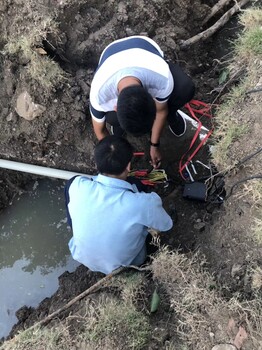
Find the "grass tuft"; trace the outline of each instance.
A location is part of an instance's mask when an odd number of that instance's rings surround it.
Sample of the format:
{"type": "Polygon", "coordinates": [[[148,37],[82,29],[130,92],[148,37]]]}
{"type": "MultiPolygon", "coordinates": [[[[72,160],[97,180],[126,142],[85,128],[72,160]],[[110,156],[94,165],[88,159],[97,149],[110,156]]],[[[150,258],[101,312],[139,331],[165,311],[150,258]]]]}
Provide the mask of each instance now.
{"type": "Polygon", "coordinates": [[[68,329],[61,324],[50,329],[48,328],[41,329],[37,328],[26,330],[20,333],[13,339],[9,341],[4,343],[0,348],[2,350],[29,350],[27,349],[42,350],[44,349],[49,350],[71,350],[73,345],[69,335],[68,329]]]}
{"type": "MultiPolygon", "coordinates": [[[[253,234],[254,239],[258,242],[256,243],[262,244],[262,219],[261,219],[257,217],[254,220],[254,221],[253,225],[251,229],[253,234]]],[[[262,218],[262,215],[261,216],[262,218]]]]}
{"type": "Polygon", "coordinates": [[[184,255],[177,252],[170,252],[165,248],[154,260],[152,266],[154,278],[160,283],[169,296],[171,305],[177,316],[177,320],[176,331],[180,338],[189,349],[200,350],[210,350],[215,343],[231,342],[227,331],[228,323],[231,318],[242,321],[249,333],[249,342],[247,349],[252,348],[257,349],[262,340],[262,302],[259,298],[249,302],[241,303],[236,299],[225,300],[221,297],[212,277],[201,267],[205,261],[197,254],[189,258],[184,255]]]}
{"type": "MultiPolygon", "coordinates": [[[[52,33],[53,35],[57,35],[57,24],[53,18],[46,16],[45,17],[36,18],[34,22],[29,25],[22,33],[14,31],[15,34],[10,35],[6,38],[7,42],[4,48],[3,55],[14,56],[25,66],[25,70],[27,73],[28,78],[38,83],[43,89],[43,93],[48,96],[53,89],[57,87],[66,80],[67,76],[65,72],[61,68],[58,63],[47,56],[42,54],[39,48],[41,48],[43,40],[46,40],[48,33],[52,33]]],[[[19,26],[18,29],[22,30],[19,26]]],[[[43,49],[42,53],[44,53],[43,49]]]]}
{"type": "Polygon", "coordinates": [[[252,272],[252,281],[251,286],[252,284],[252,289],[255,291],[261,290],[262,288],[262,270],[258,265],[252,272]]]}
{"type": "Polygon", "coordinates": [[[150,332],[150,326],[147,317],[140,312],[130,303],[126,304],[125,302],[113,299],[107,299],[92,308],[88,304],[88,317],[85,326],[84,335],[81,339],[94,348],[105,349],[116,349],[120,343],[123,349],[134,349],[138,350],[144,347],[148,340],[150,332]]]}
{"type": "Polygon", "coordinates": [[[245,32],[236,42],[235,48],[236,54],[245,59],[246,59],[253,56],[257,56],[262,54],[262,26],[258,26],[245,32]]]}
{"type": "Polygon", "coordinates": [[[66,80],[66,75],[65,73],[58,64],[49,58],[44,56],[38,57],[40,56],[36,54],[32,54],[30,64],[28,64],[27,69],[28,73],[32,79],[38,82],[42,86],[45,91],[50,91],[66,80]]]}
{"type": "Polygon", "coordinates": [[[240,106],[244,106],[247,98],[246,92],[258,84],[261,76],[262,33],[262,10],[256,8],[251,10],[245,10],[240,17],[241,22],[246,26],[244,30],[234,44],[234,58],[228,68],[230,72],[231,70],[236,76],[240,76],[238,83],[227,95],[226,99],[217,110],[216,119],[217,126],[214,134],[215,144],[214,151],[212,155],[214,161],[221,170],[232,166],[236,160],[230,157],[230,149],[232,144],[242,136],[249,131],[249,125],[243,121],[242,114],[244,109],[240,106]]]}
{"type": "Polygon", "coordinates": [[[145,276],[139,273],[130,272],[116,278],[114,282],[114,286],[116,286],[120,288],[121,292],[121,296],[123,300],[126,304],[135,303],[136,303],[137,300],[139,295],[143,294],[143,289],[145,285],[145,276]]]}

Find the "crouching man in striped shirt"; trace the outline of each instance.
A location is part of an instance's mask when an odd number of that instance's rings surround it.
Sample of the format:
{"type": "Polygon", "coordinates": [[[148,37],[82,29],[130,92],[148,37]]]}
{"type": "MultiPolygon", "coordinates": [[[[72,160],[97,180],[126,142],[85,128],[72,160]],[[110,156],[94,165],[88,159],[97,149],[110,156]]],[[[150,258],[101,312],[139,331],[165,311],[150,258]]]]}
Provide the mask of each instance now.
{"type": "Polygon", "coordinates": [[[157,43],[145,36],[132,36],[115,41],[106,47],[102,53],[91,85],[90,96],[90,109],[94,131],[99,141],[109,134],[106,126],[106,122],[111,125],[111,133],[122,137],[125,132],[135,136],[139,136],[150,133],[150,155],[152,165],[156,168],[161,165],[160,137],[167,119],[170,131],[176,136],[182,136],[186,130],[186,122],[177,110],[183,106],[193,98],[195,90],[194,84],[189,76],[185,74],[178,64],[174,64],[165,60],[164,55],[157,43]]]}

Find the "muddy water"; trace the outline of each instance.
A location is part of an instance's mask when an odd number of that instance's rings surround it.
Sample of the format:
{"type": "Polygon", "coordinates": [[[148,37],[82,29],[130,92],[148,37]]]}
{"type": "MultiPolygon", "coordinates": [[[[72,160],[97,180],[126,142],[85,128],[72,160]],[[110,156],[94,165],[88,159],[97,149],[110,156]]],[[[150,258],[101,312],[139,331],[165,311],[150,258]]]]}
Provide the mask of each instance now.
{"type": "Polygon", "coordinates": [[[24,305],[36,307],[41,300],[52,295],[58,289],[58,276],[67,270],[72,273],[78,265],[71,257],[67,245],[71,235],[66,223],[66,215],[64,206],[63,187],[63,181],[40,180],[30,184],[28,191],[14,199],[12,204],[0,215],[0,337],[6,337],[17,320],[15,312],[24,305]]]}

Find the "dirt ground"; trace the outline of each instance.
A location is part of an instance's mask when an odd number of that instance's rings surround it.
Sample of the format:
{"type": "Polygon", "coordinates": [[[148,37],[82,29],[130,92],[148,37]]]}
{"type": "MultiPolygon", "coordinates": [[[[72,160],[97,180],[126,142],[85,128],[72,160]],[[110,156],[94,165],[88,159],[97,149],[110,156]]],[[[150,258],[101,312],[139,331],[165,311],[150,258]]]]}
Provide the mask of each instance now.
{"type": "MultiPolygon", "coordinates": [[[[113,40],[127,36],[139,34],[148,35],[158,43],[168,59],[179,62],[185,71],[192,76],[197,88],[196,99],[212,103],[218,94],[220,69],[214,60],[221,58],[220,45],[230,47],[223,39],[224,33],[202,43],[197,44],[184,51],[179,48],[179,41],[189,38],[200,31],[202,22],[213,4],[211,1],[193,1],[186,0],[136,1],[70,1],[40,0],[35,5],[33,1],[2,0],[0,7],[0,29],[4,34],[0,41],[0,50],[4,50],[9,38],[29,33],[32,23],[37,27],[46,16],[53,17],[58,24],[56,31],[51,30],[43,41],[35,43],[35,48],[43,47],[46,55],[57,62],[67,76],[49,89],[43,87],[41,80],[29,78],[28,71],[30,61],[20,54],[0,54],[0,158],[44,166],[90,174],[94,174],[93,148],[96,141],[92,130],[88,105],[88,99],[91,80],[100,54],[106,45],[113,40]],[[19,95],[25,91],[29,93],[34,103],[43,106],[45,111],[33,120],[26,120],[17,114],[17,100],[19,95]]],[[[183,182],[178,173],[178,164],[179,160],[188,147],[194,133],[190,128],[182,139],[175,139],[166,127],[164,132],[162,145],[165,156],[163,165],[171,181],[168,187],[157,189],[163,198],[166,207],[171,213],[175,206],[176,225],[170,235],[162,237],[162,242],[174,248],[179,248],[184,252],[192,252],[199,248],[206,255],[207,267],[224,287],[225,295],[230,296],[235,293],[241,293],[246,297],[251,297],[250,266],[254,264],[261,266],[261,251],[251,239],[243,238],[250,225],[249,218],[254,209],[248,200],[232,196],[225,205],[210,204],[186,200],[182,196],[183,182]]],[[[54,297],[43,301],[37,310],[22,308],[18,313],[19,323],[14,328],[11,335],[47,315],[97,281],[102,275],[89,272],[81,265],[74,274],[65,273],[60,279],[60,287],[54,297]]],[[[244,137],[242,142],[232,148],[232,158],[240,159],[257,146],[261,145],[259,128],[261,108],[253,109],[253,117],[248,119],[243,107],[240,114],[244,122],[250,123],[254,136],[251,143],[249,137],[244,137]]],[[[32,177],[23,174],[1,169],[0,195],[2,208],[8,204],[17,191],[23,190],[23,185],[32,177]]],[[[140,139],[131,139],[137,151],[146,151],[145,157],[137,162],[136,167],[149,167],[148,148],[148,136],[140,139]]],[[[249,168],[228,178],[228,188],[238,179],[251,174],[254,169],[249,168]]],[[[207,164],[210,155],[209,146],[204,146],[198,155],[198,159],[207,164]]],[[[259,105],[257,98],[252,96],[248,99],[249,104],[259,105]]],[[[203,118],[202,123],[210,128],[210,120],[203,118]]],[[[221,96],[215,101],[219,104],[221,96]]],[[[43,59],[40,53],[39,60],[43,59]]]]}

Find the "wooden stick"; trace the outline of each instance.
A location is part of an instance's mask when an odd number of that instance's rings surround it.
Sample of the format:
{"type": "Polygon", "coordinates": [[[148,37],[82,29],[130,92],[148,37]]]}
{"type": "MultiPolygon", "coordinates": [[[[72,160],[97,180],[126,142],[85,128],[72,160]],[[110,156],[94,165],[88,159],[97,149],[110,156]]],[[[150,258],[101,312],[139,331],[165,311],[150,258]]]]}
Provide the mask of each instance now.
{"type": "MultiPolygon", "coordinates": [[[[126,267],[121,267],[115,270],[101,279],[89,288],[87,289],[71,300],[66,304],[59,309],[55,311],[40,321],[36,323],[30,327],[24,330],[24,331],[28,331],[34,328],[43,326],[44,325],[48,323],[56,316],[70,307],[75,303],[79,301],[88,295],[99,290],[101,288],[114,276],[121,273],[122,272],[128,268],[130,267],[128,266],[126,267]]],[[[12,340],[15,339],[14,337],[12,340]]]]}
{"type": "Polygon", "coordinates": [[[42,326],[48,323],[49,322],[56,316],[70,307],[74,304],[82,299],[88,295],[99,290],[101,288],[114,276],[121,273],[122,272],[128,268],[126,267],[120,267],[104,277],[97,282],[89,288],[87,289],[83,292],[78,295],[62,307],[46,317],[44,319],[33,325],[33,327],[42,326]]]}
{"type": "MultiPolygon", "coordinates": [[[[33,328],[40,327],[47,324],[48,323],[55,317],[62,312],[66,310],[74,304],[82,299],[88,295],[99,290],[101,288],[113,277],[130,268],[140,271],[151,271],[150,267],[146,266],[144,267],[140,267],[132,265],[121,267],[120,267],[104,277],[97,282],[93,285],[77,296],[70,301],[59,309],[55,311],[51,314],[46,317],[42,320],[36,323],[30,327],[24,330],[26,332],[33,329],[33,328]]],[[[9,341],[11,341],[15,340],[15,336],[14,338],[9,341]]]]}
{"type": "Polygon", "coordinates": [[[241,0],[237,3],[229,10],[212,26],[206,30],[198,34],[187,40],[183,41],[180,42],[180,46],[182,50],[189,46],[193,44],[194,44],[200,40],[204,40],[211,36],[219,29],[229,20],[231,16],[239,11],[240,11],[241,7],[248,3],[251,0],[241,0]]]}
{"type": "Polygon", "coordinates": [[[223,8],[223,6],[225,6],[232,0],[219,0],[212,8],[210,13],[208,14],[210,15],[207,15],[202,24],[204,24],[210,20],[208,19],[211,19],[219,10],[223,8]]]}

